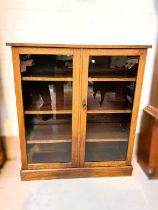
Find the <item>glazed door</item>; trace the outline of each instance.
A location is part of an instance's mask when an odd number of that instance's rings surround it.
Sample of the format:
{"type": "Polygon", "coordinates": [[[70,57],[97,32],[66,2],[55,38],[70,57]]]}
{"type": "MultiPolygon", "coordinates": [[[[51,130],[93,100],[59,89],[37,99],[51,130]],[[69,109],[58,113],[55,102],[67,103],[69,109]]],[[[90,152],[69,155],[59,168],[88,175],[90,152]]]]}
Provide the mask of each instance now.
{"type": "Polygon", "coordinates": [[[45,48],[13,48],[13,53],[15,73],[15,81],[17,84],[17,92],[18,96],[17,100],[19,121],[21,142],[23,169],[51,168],[78,167],[78,111],[79,79],[80,51],[71,49],[45,48]]]}
{"type": "Polygon", "coordinates": [[[100,50],[88,49],[82,51],[82,75],[81,84],[82,88],[81,99],[81,126],[80,157],[80,166],[82,167],[101,166],[128,165],[131,160],[131,157],[138,110],[138,106],[140,97],[139,93],[141,88],[143,71],[145,60],[145,54],[144,50],[122,49],[105,49],[100,50]]]}

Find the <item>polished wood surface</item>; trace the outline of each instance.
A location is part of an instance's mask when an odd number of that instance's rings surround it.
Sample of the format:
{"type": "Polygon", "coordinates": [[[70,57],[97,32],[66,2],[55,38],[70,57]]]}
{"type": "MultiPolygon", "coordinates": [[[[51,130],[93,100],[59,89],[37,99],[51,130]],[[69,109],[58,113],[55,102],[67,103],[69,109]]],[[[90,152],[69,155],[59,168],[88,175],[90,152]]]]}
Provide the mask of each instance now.
{"type": "Polygon", "coordinates": [[[142,121],[140,137],[139,136],[138,151],[138,161],[145,172],[149,178],[154,179],[154,178],[158,178],[158,135],[158,109],[154,107],[150,106],[149,106],[144,109],[142,121]]]}
{"type": "Polygon", "coordinates": [[[128,128],[124,128],[122,124],[120,123],[87,123],[87,128],[86,142],[99,142],[120,141],[128,141],[129,130],[128,128]]]}
{"type": "Polygon", "coordinates": [[[102,167],[78,168],[74,168],[56,169],[52,169],[34,170],[22,170],[21,173],[21,179],[26,181],[29,180],[51,179],[64,178],[71,178],[94,177],[116,176],[130,176],[132,173],[132,166],[122,166],[118,167],[102,167]]]}
{"type": "Polygon", "coordinates": [[[27,142],[28,144],[43,143],[59,143],[68,142],[72,142],[72,125],[69,123],[65,123],[67,124],[58,124],[50,125],[52,124],[38,125],[40,124],[28,126],[26,130],[26,136],[27,142]]]}
{"type": "Polygon", "coordinates": [[[2,139],[0,136],[0,168],[1,168],[5,160],[5,157],[4,148],[2,144],[2,139]]]}
{"type": "Polygon", "coordinates": [[[72,45],[68,44],[70,45],[64,44],[43,44],[27,43],[6,43],[6,46],[19,47],[48,47],[53,48],[51,47],[64,48],[93,48],[91,49],[96,48],[122,48],[120,49],[125,48],[136,48],[140,49],[145,48],[150,48],[153,46],[149,45],[72,45]]]}
{"type": "Polygon", "coordinates": [[[35,77],[27,76],[23,76],[22,79],[24,81],[73,81],[72,77],[66,77],[63,75],[64,76],[52,77],[42,77],[36,76],[37,77],[33,76],[35,77]]]}
{"type": "Polygon", "coordinates": [[[89,76],[88,81],[136,81],[136,78],[134,77],[125,77],[118,75],[108,75],[104,76],[98,76],[100,77],[96,76],[90,77],[89,76]]]}
{"type": "Polygon", "coordinates": [[[152,46],[108,45],[104,46],[90,45],[60,45],[26,44],[17,44],[6,44],[12,47],[17,103],[19,127],[22,157],[22,171],[21,176],[23,180],[57,178],[66,177],[64,178],[78,177],[130,175],[132,171],[131,162],[138,110],[147,48],[152,46]],[[72,75],[68,75],[62,74],[62,69],[59,75],[37,75],[21,73],[19,55],[34,55],[71,55],[73,58],[72,75]],[[139,65],[137,75],[129,75],[120,70],[120,74],[109,74],[105,75],[89,74],[89,56],[134,56],[139,57],[139,65]],[[71,115],[72,122],[66,123],[56,123],[56,124],[44,122],[40,124],[36,123],[28,123],[26,119],[32,119],[33,115],[42,117],[52,114],[56,116],[51,119],[61,120],[64,116],[71,115]],[[135,95],[133,90],[134,103],[129,101],[125,93],[126,87],[132,83],[135,86],[135,95]],[[90,120],[88,115],[106,115],[106,120],[90,120]],[[33,85],[29,96],[31,100],[29,101],[23,96],[29,91],[27,84],[33,85]],[[111,114],[114,116],[112,122],[107,116],[111,114]],[[98,81],[101,84],[97,88],[96,92],[94,91],[98,81]],[[117,118],[118,115],[122,115],[119,121],[117,118]],[[48,88],[53,86],[52,90],[48,88]],[[103,100],[99,101],[102,96],[103,100]]]}
{"type": "Polygon", "coordinates": [[[127,154],[127,161],[130,161],[130,163],[132,159],[133,149],[135,137],[137,122],[137,120],[139,108],[141,94],[143,79],[144,71],[145,67],[146,59],[147,50],[143,50],[141,51],[140,52],[140,56],[138,69],[136,85],[135,90],[134,100],[132,114],[131,124],[129,138],[129,142],[127,154]]]}
{"type": "Polygon", "coordinates": [[[20,140],[21,158],[22,165],[22,169],[27,169],[27,153],[26,148],[25,131],[24,118],[24,114],[22,94],[22,87],[21,78],[20,65],[19,50],[16,48],[12,48],[12,56],[14,72],[15,89],[16,95],[16,102],[18,113],[17,111],[18,116],[19,134],[20,140]]]}

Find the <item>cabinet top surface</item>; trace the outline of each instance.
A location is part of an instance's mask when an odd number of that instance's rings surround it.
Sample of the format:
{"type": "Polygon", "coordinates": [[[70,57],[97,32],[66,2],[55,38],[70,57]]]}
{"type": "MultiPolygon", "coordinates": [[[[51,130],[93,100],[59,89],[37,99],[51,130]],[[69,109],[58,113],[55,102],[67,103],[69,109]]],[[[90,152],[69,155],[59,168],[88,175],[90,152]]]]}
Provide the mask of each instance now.
{"type": "Polygon", "coordinates": [[[45,44],[29,43],[6,43],[6,46],[19,47],[48,47],[65,48],[85,48],[89,49],[93,48],[100,49],[105,48],[109,49],[116,48],[114,49],[119,48],[131,48],[135,49],[133,48],[139,49],[137,48],[142,49],[150,48],[153,46],[151,45],[83,45],[85,44],[81,45],[65,44],[45,44]]]}

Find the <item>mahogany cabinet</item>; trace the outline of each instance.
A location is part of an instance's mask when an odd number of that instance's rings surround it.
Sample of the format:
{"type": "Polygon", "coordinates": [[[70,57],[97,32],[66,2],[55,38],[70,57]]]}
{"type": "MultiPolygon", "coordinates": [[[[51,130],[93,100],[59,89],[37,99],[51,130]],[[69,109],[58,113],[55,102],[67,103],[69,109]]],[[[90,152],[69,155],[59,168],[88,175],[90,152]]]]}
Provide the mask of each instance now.
{"type": "Polygon", "coordinates": [[[158,109],[150,105],[149,104],[143,111],[143,113],[140,136],[139,135],[138,150],[138,161],[140,165],[144,171],[150,179],[154,179],[158,178],[158,109]]]}
{"type": "Polygon", "coordinates": [[[132,169],[131,161],[134,141],[137,117],[147,50],[148,46],[114,46],[66,45],[28,44],[8,43],[12,48],[15,84],[18,116],[22,164],[21,175],[22,180],[57,178],[88,177],[131,175],[132,169]]]}
{"type": "Polygon", "coordinates": [[[5,159],[5,156],[3,147],[2,143],[2,139],[0,137],[0,169],[4,163],[5,159]]]}

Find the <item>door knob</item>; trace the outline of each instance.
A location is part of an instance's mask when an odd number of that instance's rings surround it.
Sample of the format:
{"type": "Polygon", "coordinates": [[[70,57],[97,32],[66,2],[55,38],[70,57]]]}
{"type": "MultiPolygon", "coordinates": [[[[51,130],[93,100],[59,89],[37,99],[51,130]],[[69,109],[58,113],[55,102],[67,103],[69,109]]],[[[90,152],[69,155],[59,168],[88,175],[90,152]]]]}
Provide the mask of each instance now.
{"type": "Polygon", "coordinates": [[[85,111],[87,108],[87,106],[86,101],[87,100],[83,99],[82,103],[82,107],[85,111]]]}

